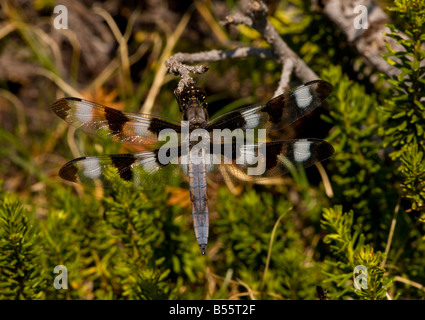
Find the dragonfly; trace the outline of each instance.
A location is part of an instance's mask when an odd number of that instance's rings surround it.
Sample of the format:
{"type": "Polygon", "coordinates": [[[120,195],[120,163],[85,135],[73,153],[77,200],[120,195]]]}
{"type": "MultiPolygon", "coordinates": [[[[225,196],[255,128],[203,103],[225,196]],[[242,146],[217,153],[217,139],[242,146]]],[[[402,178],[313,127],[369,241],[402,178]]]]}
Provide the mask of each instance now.
{"type": "Polygon", "coordinates": [[[149,188],[164,181],[162,173],[173,174],[186,174],[189,188],[193,224],[196,238],[202,255],[206,255],[209,230],[209,212],[207,188],[208,179],[217,180],[252,178],[248,181],[255,181],[283,175],[290,172],[291,168],[307,167],[331,157],[334,152],[332,145],[324,140],[311,138],[274,141],[245,140],[245,144],[237,144],[234,138],[227,140],[214,138],[214,134],[219,130],[237,131],[244,135],[253,130],[270,132],[283,129],[317,108],[331,93],[333,88],[331,84],[322,80],[314,80],[287,91],[265,102],[236,109],[210,120],[208,114],[208,107],[205,90],[194,85],[188,86],[176,97],[182,116],[182,122],[148,114],[128,113],[93,102],[73,97],[67,97],[57,100],[51,107],[54,113],[74,127],[81,128],[84,132],[101,136],[105,134],[125,144],[132,144],[146,146],[146,151],[141,152],[80,157],[70,161],[63,165],[59,172],[59,177],[72,182],[93,185],[95,181],[101,181],[104,187],[110,187],[115,183],[108,172],[115,172],[120,179],[130,182],[137,188],[149,188]],[[164,152],[164,132],[175,132],[179,139],[164,152]],[[210,137],[203,145],[211,148],[197,148],[190,135],[202,131],[201,138],[210,137]],[[251,171],[259,166],[263,170],[251,171]]]}

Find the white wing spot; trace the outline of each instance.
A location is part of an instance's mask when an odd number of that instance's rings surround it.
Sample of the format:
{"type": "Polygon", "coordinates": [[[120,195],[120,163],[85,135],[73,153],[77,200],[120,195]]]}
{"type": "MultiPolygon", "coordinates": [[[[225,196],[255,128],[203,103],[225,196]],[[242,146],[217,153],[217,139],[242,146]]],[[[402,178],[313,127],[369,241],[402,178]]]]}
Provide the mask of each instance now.
{"type": "Polygon", "coordinates": [[[239,164],[244,165],[255,164],[256,161],[258,161],[256,152],[255,151],[255,146],[253,145],[245,145],[240,147],[240,156],[236,159],[236,163],[239,164]]]}
{"type": "Polygon", "coordinates": [[[261,114],[255,113],[263,106],[259,106],[259,107],[245,111],[241,113],[244,119],[247,123],[246,128],[255,128],[259,126],[261,114]]]}
{"type": "Polygon", "coordinates": [[[298,107],[303,109],[309,106],[313,100],[313,97],[308,87],[302,87],[297,90],[294,93],[297,104],[298,107]]]}
{"type": "Polygon", "coordinates": [[[139,161],[139,164],[142,165],[144,170],[149,172],[152,173],[158,170],[158,166],[154,153],[150,152],[151,153],[146,154],[147,157],[139,161]]]}
{"type": "Polygon", "coordinates": [[[294,148],[293,152],[294,156],[294,160],[297,162],[303,162],[307,160],[311,157],[311,154],[310,147],[312,143],[313,142],[305,140],[301,140],[294,143],[294,148]]]}
{"type": "Polygon", "coordinates": [[[133,127],[134,133],[140,136],[145,136],[146,134],[146,132],[150,125],[150,120],[148,120],[142,117],[137,117],[136,115],[136,119],[140,120],[132,124],[133,127]]]}
{"type": "Polygon", "coordinates": [[[80,122],[84,123],[92,121],[93,115],[93,109],[90,105],[83,102],[75,102],[76,109],[76,113],[75,114],[77,118],[80,122]]]}
{"type": "Polygon", "coordinates": [[[99,159],[95,158],[87,158],[87,159],[83,161],[84,168],[83,172],[84,176],[85,176],[91,179],[96,179],[100,177],[102,172],[102,170],[99,159]]]}

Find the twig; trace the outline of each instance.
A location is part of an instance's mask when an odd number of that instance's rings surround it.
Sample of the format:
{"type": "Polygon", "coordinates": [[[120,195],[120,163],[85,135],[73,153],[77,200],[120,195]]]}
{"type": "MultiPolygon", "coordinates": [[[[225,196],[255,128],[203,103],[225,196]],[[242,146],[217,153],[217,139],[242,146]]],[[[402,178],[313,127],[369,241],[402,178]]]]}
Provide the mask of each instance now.
{"type": "Polygon", "coordinates": [[[275,57],[271,49],[243,47],[229,50],[215,50],[193,53],[178,53],[169,58],[165,63],[168,73],[173,73],[182,77],[174,93],[178,97],[184,88],[196,83],[190,75],[191,73],[196,74],[202,74],[208,71],[209,67],[207,65],[189,66],[184,63],[208,62],[219,61],[226,59],[245,58],[245,57],[254,56],[267,59],[274,59],[275,57]]]}
{"type": "Polygon", "coordinates": [[[400,70],[386,62],[382,56],[382,54],[387,52],[385,45],[386,42],[390,43],[392,48],[402,47],[391,38],[384,34],[391,31],[384,25],[390,22],[389,18],[381,8],[372,0],[364,0],[360,3],[367,8],[367,27],[363,28],[356,27],[355,23],[355,19],[359,19],[359,13],[355,13],[355,8],[359,3],[359,1],[353,0],[329,0],[325,2],[323,11],[324,15],[336,25],[346,36],[351,45],[361,54],[366,63],[373,66],[379,71],[384,73],[390,76],[399,74],[400,70]]]}
{"type": "Polygon", "coordinates": [[[275,97],[284,93],[285,89],[288,88],[291,74],[294,68],[294,65],[292,60],[291,59],[287,59],[283,64],[281,76],[279,84],[274,94],[274,98],[275,97]]]}
{"type": "Polygon", "coordinates": [[[394,279],[394,281],[396,281],[404,283],[412,286],[416,288],[425,292],[425,286],[421,284],[399,276],[395,276],[394,279]]]}
{"type": "Polygon", "coordinates": [[[252,56],[255,56],[266,59],[276,59],[276,57],[273,53],[271,49],[263,48],[239,47],[239,48],[227,50],[213,50],[195,53],[177,53],[171,57],[181,63],[188,63],[207,62],[220,61],[226,59],[244,58],[252,56]]]}
{"type": "Polygon", "coordinates": [[[267,18],[268,8],[262,1],[258,0],[251,1],[245,0],[241,2],[240,11],[231,16],[227,16],[225,20],[221,24],[226,25],[242,24],[257,30],[270,45],[271,49],[245,47],[229,50],[214,50],[203,52],[189,54],[185,53],[177,53],[165,62],[167,67],[167,71],[181,76],[181,79],[175,92],[176,96],[180,94],[184,87],[195,83],[190,73],[200,74],[207,71],[208,67],[204,65],[194,67],[185,65],[184,63],[191,63],[217,61],[226,59],[243,58],[253,56],[269,59],[273,59],[283,66],[281,79],[275,94],[284,92],[289,82],[292,72],[303,82],[307,82],[318,78],[316,74],[305,64],[303,60],[294,53],[283,40],[275,29],[269,22],[267,18]]]}
{"type": "Polygon", "coordinates": [[[267,12],[268,14],[267,6],[262,1],[258,0],[253,1],[246,0],[242,1],[241,9],[245,15],[244,17],[238,14],[231,17],[226,17],[227,24],[243,24],[257,30],[270,45],[279,63],[284,64],[288,59],[293,61],[294,67],[294,73],[298,79],[304,82],[307,82],[318,78],[316,74],[304,63],[304,61],[293,52],[280,36],[276,30],[267,19],[267,12]]]}
{"type": "Polygon", "coordinates": [[[195,83],[193,79],[190,75],[190,73],[200,74],[204,73],[208,70],[208,66],[204,65],[194,66],[189,66],[182,63],[175,57],[178,55],[174,55],[164,62],[168,73],[173,73],[176,75],[180,75],[181,79],[174,93],[177,96],[179,96],[183,89],[188,86],[192,85],[195,83]]]}
{"type": "Polygon", "coordinates": [[[225,21],[222,21],[221,24],[224,25],[233,24],[237,25],[238,24],[242,24],[250,27],[254,27],[253,26],[252,18],[251,20],[249,17],[245,16],[240,13],[237,13],[232,16],[227,16],[225,21]]]}
{"type": "Polygon", "coordinates": [[[251,299],[252,300],[256,300],[255,295],[256,292],[253,290],[245,283],[241,280],[237,278],[237,280],[236,278],[237,283],[241,285],[247,289],[247,293],[248,293],[251,299]]]}

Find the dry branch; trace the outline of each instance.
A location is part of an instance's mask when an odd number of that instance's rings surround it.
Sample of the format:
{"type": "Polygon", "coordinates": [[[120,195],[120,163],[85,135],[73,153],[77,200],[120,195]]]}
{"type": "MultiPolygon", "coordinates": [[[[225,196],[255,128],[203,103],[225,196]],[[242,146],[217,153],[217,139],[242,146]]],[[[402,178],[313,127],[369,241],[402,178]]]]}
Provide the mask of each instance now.
{"type": "Polygon", "coordinates": [[[389,64],[382,58],[382,54],[387,52],[385,45],[386,41],[393,48],[401,48],[392,38],[385,35],[391,31],[384,25],[390,22],[389,18],[383,10],[372,0],[328,0],[325,4],[323,10],[324,15],[336,25],[346,36],[349,42],[362,56],[364,61],[375,68],[379,71],[389,76],[396,75],[401,71],[389,64]],[[360,13],[355,13],[355,7],[358,5],[364,5],[367,9],[368,24],[366,29],[356,28],[354,24],[360,13]]]}
{"type": "Polygon", "coordinates": [[[283,40],[275,29],[269,22],[267,18],[268,10],[267,6],[260,0],[248,1],[249,0],[241,1],[240,11],[231,16],[226,17],[226,20],[222,22],[223,25],[238,24],[242,24],[256,29],[270,45],[271,49],[245,47],[228,50],[214,50],[190,54],[186,53],[178,53],[172,56],[166,63],[168,72],[181,76],[181,79],[175,92],[176,96],[180,94],[183,88],[194,83],[194,80],[190,77],[190,73],[203,73],[207,71],[208,67],[204,65],[194,67],[183,64],[188,63],[218,61],[226,59],[243,58],[252,56],[256,56],[262,58],[273,59],[283,66],[282,71],[281,79],[274,95],[281,93],[287,88],[292,71],[301,82],[307,82],[318,78],[316,74],[305,64],[303,60],[294,53],[283,40]]]}
{"type": "Polygon", "coordinates": [[[178,58],[176,54],[165,61],[165,64],[167,69],[167,73],[173,73],[176,75],[180,75],[181,79],[174,93],[178,97],[184,88],[196,83],[190,75],[190,73],[198,74],[202,74],[208,71],[208,66],[204,65],[194,66],[190,66],[183,64],[178,58]]]}
{"type": "Polygon", "coordinates": [[[243,58],[251,56],[255,56],[267,59],[274,59],[275,57],[271,49],[244,47],[228,50],[214,50],[195,53],[178,53],[169,58],[165,63],[168,73],[173,73],[182,77],[175,91],[176,96],[180,94],[184,87],[194,84],[196,82],[190,77],[190,73],[197,74],[202,74],[208,71],[208,66],[204,65],[194,66],[189,66],[184,63],[213,62],[228,59],[243,58]]]}
{"type": "MultiPolygon", "coordinates": [[[[261,1],[252,1],[244,0],[242,3],[241,9],[244,14],[244,17],[239,14],[226,18],[228,24],[244,24],[257,30],[270,45],[277,60],[280,64],[284,64],[286,61],[291,60],[294,66],[293,71],[297,78],[303,82],[307,82],[318,78],[316,74],[308,67],[302,59],[293,52],[280,36],[276,30],[267,19],[268,10],[266,5],[261,1]]],[[[281,91],[281,88],[276,89],[281,91]]]]}

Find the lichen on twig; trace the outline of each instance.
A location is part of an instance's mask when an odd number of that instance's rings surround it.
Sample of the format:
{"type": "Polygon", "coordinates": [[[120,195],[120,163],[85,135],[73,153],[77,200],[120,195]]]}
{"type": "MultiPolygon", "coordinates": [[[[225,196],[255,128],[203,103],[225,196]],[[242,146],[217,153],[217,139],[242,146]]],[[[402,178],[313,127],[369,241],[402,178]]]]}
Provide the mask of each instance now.
{"type": "Polygon", "coordinates": [[[184,56],[180,55],[180,60],[179,58],[179,54],[177,54],[164,61],[167,69],[167,73],[173,73],[176,75],[180,75],[181,79],[174,93],[178,97],[184,88],[195,84],[195,82],[189,73],[202,74],[208,71],[209,67],[205,65],[191,66],[181,63],[185,61],[184,56]]]}

